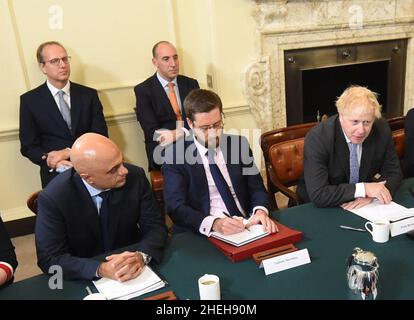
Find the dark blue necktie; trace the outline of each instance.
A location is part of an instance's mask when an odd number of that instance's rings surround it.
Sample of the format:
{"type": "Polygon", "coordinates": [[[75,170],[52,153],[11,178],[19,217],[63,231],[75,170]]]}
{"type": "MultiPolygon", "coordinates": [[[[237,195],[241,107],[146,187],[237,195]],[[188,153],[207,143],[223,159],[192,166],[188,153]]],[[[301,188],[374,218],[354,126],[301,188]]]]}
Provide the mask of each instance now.
{"type": "Polygon", "coordinates": [[[359,166],[357,152],[357,144],[354,144],[350,142],[349,144],[350,154],[350,174],[349,183],[351,184],[355,184],[359,182],[359,166]]]}
{"type": "Polygon", "coordinates": [[[97,195],[102,198],[102,201],[99,213],[100,221],[101,233],[104,252],[107,252],[111,250],[109,242],[109,227],[108,223],[109,211],[109,200],[110,190],[102,192],[101,193],[97,195]]]}
{"type": "Polygon", "coordinates": [[[241,216],[241,213],[237,206],[234,198],[226,181],[217,165],[214,160],[215,150],[208,149],[207,154],[209,163],[210,171],[216,186],[225,205],[230,215],[236,215],[241,216]]]}

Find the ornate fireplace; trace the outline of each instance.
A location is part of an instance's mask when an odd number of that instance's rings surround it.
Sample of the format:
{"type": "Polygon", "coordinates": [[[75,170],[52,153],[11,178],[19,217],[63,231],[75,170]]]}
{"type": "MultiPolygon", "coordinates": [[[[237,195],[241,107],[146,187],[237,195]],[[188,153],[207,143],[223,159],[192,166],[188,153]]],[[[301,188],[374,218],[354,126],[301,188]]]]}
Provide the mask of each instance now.
{"type": "Polygon", "coordinates": [[[414,48],[412,42],[414,31],[414,0],[360,1],[336,0],[255,0],[253,11],[258,36],[257,47],[257,60],[247,66],[244,74],[243,89],[257,124],[265,131],[301,122],[316,121],[319,115],[335,113],[334,100],[349,84],[365,85],[375,91],[379,91],[384,116],[391,117],[404,114],[412,105],[412,99],[414,92],[414,48]],[[321,84],[316,84],[316,80],[320,80],[321,84]],[[340,76],[342,80],[335,81],[340,76]]]}

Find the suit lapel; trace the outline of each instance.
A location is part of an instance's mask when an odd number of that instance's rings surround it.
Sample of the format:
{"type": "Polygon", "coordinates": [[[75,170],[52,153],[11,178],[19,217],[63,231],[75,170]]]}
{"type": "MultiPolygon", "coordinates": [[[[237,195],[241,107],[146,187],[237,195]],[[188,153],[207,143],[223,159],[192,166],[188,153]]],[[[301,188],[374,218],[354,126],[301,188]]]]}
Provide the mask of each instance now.
{"type": "Polygon", "coordinates": [[[247,212],[245,205],[245,201],[240,190],[240,178],[241,160],[240,153],[243,149],[242,148],[240,136],[233,142],[237,142],[239,145],[235,147],[232,144],[232,139],[237,137],[224,134],[220,138],[220,148],[223,154],[227,169],[234,191],[239,202],[245,211],[247,212]],[[231,148],[234,147],[234,150],[231,148]],[[231,152],[236,151],[238,152],[231,152]]]}
{"type": "Polygon", "coordinates": [[[125,207],[125,202],[123,202],[123,187],[111,189],[111,192],[109,200],[109,215],[108,219],[109,231],[109,242],[112,249],[117,235],[119,219],[125,207]]]}
{"type": "Polygon", "coordinates": [[[336,126],[335,133],[335,160],[336,162],[337,160],[340,165],[348,180],[349,181],[350,174],[349,159],[349,148],[346,142],[344,134],[338,118],[335,122],[335,128],[336,126]]]}
{"type": "Polygon", "coordinates": [[[152,79],[153,87],[153,88],[155,92],[155,96],[159,98],[160,104],[160,108],[171,115],[171,117],[175,118],[175,115],[168,97],[166,93],[159,80],[158,79],[156,74],[154,74],[152,79]]]}
{"type": "Polygon", "coordinates": [[[191,177],[196,177],[199,182],[195,184],[200,187],[195,191],[200,199],[200,203],[206,204],[204,210],[208,215],[210,208],[210,203],[208,183],[202,159],[200,154],[192,139],[185,142],[186,146],[185,151],[186,156],[189,152],[188,149],[192,147],[192,155],[196,158],[196,162],[193,164],[188,164],[189,169],[191,173],[190,174],[191,177]]]}
{"type": "Polygon", "coordinates": [[[82,204],[82,212],[84,216],[86,222],[89,226],[92,231],[92,233],[97,240],[100,244],[102,243],[100,227],[100,223],[99,216],[97,209],[90,195],[85,186],[81,180],[80,176],[72,169],[74,173],[73,174],[72,178],[78,193],[81,199],[80,203],[82,204]]]}
{"type": "Polygon", "coordinates": [[[71,111],[71,120],[72,132],[74,136],[81,116],[82,103],[78,88],[75,84],[71,82],[70,87],[70,91],[71,111]]]}
{"type": "Polygon", "coordinates": [[[371,181],[372,177],[368,177],[368,176],[371,171],[371,166],[373,162],[375,151],[375,145],[373,135],[374,137],[375,132],[372,132],[376,129],[373,126],[372,131],[363,143],[362,148],[362,153],[360,166],[359,173],[360,181],[371,181]]]}
{"type": "Polygon", "coordinates": [[[41,101],[45,102],[41,104],[43,109],[44,108],[43,112],[51,118],[51,123],[58,123],[60,128],[65,128],[68,134],[71,134],[69,129],[61,114],[58,106],[55,100],[46,84],[46,83],[42,86],[41,95],[41,101]]]}

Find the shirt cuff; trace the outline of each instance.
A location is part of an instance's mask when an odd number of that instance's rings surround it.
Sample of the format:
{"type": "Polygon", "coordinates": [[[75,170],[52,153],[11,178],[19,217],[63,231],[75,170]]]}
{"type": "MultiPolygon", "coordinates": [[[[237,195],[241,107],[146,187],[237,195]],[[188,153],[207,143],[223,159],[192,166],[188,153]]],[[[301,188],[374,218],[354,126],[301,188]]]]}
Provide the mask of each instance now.
{"type": "Polygon", "coordinates": [[[181,129],[184,133],[186,138],[190,133],[189,130],[187,128],[183,127],[181,127],[181,129]]]}
{"type": "Polygon", "coordinates": [[[360,182],[362,183],[356,183],[356,186],[354,198],[366,197],[365,186],[364,188],[364,183],[360,182]]]}
{"type": "Polygon", "coordinates": [[[13,267],[9,264],[5,262],[0,262],[0,269],[4,270],[6,273],[6,282],[7,282],[13,277],[14,273],[13,267]]]}
{"type": "Polygon", "coordinates": [[[203,219],[203,220],[199,228],[199,232],[202,234],[207,236],[208,238],[211,234],[211,232],[214,221],[220,217],[210,215],[203,219]]]}
{"type": "Polygon", "coordinates": [[[253,208],[253,216],[254,214],[257,210],[263,210],[268,216],[269,214],[268,209],[265,207],[261,206],[257,206],[253,208]]]}

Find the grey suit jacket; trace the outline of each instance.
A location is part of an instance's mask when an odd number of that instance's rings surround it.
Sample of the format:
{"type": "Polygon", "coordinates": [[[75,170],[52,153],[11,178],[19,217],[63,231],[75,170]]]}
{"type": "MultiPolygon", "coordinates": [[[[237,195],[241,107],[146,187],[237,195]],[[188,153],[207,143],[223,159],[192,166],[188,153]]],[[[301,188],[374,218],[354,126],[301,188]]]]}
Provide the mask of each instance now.
{"type": "MultiPolygon", "coordinates": [[[[349,150],[337,115],[335,115],[310,130],[305,139],[304,156],[304,178],[298,184],[297,193],[304,202],[312,201],[317,207],[332,207],[353,200],[356,188],[355,184],[349,184],[349,150]]],[[[362,144],[362,154],[359,174],[360,182],[372,182],[375,175],[380,174],[380,180],[386,180],[386,186],[392,195],[399,186],[402,179],[400,164],[394,145],[389,126],[385,120],[379,119],[374,122],[371,132],[362,144]]]]}

